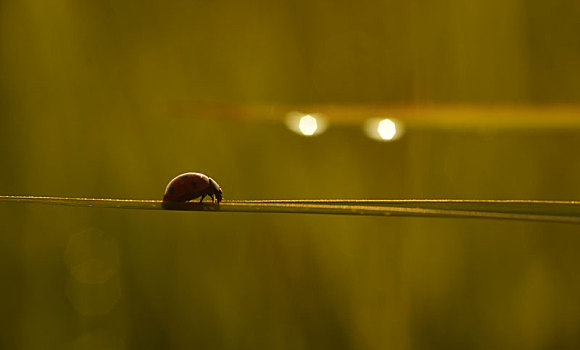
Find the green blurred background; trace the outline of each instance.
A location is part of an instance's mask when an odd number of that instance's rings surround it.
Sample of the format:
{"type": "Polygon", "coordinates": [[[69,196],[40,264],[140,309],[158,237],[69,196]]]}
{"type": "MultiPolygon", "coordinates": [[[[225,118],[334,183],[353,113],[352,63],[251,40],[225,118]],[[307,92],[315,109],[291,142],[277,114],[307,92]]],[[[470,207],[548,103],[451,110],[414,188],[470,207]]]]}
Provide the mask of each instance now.
{"type": "MultiPolygon", "coordinates": [[[[577,104],[580,100],[580,2],[576,1],[331,1],[73,1],[5,0],[0,5],[0,194],[160,199],[167,182],[182,171],[203,171],[222,185],[226,199],[357,198],[580,199],[580,131],[576,128],[527,128],[524,115],[520,129],[481,129],[410,128],[399,141],[384,144],[367,138],[356,123],[333,125],[319,137],[305,138],[288,131],[282,122],[172,115],[174,101],[217,104],[431,104],[514,105],[577,104]]],[[[1,222],[0,249],[0,349],[290,349],[579,348],[580,339],[579,227],[572,225],[474,220],[383,218],[305,215],[193,213],[56,207],[3,203],[0,207],[1,222]]]]}

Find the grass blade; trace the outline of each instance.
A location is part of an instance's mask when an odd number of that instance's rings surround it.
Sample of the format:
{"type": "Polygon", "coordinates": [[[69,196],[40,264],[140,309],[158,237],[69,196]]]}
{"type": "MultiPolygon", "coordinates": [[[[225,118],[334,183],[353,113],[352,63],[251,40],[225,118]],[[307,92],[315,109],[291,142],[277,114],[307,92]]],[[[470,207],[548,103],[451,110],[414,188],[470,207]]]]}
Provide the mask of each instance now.
{"type": "Polygon", "coordinates": [[[330,214],[339,215],[393,216],[468,218],[520,220],[569,223],[580,223],[580,201],[517,200],[468,200],[446,199],[392,200],[239,200],[222,201],[219,205],[210,202],[164,203],[159,200],[143,200],[121,199],[45,197],[31,196],[0,196],[0,202],[11,203],[23,203],[85,207],[128,209],[233,212],[276,213],[330,214]]]}

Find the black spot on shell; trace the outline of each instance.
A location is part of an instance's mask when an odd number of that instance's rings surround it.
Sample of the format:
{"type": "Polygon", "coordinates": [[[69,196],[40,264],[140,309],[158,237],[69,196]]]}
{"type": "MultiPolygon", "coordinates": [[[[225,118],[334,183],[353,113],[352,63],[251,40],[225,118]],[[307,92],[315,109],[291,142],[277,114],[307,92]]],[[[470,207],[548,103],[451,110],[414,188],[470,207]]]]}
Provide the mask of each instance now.
{"type": "Polygon", "coordinates": [[[170,186],[167,191],[168,194],[173,194],[175,192],[174,188],[170,186]]]}
{"type": "Polygon", "coordinates": [[[192,182],[192,186],[193,188],[197,188],[198,187],[196,182],[192,182]]]}

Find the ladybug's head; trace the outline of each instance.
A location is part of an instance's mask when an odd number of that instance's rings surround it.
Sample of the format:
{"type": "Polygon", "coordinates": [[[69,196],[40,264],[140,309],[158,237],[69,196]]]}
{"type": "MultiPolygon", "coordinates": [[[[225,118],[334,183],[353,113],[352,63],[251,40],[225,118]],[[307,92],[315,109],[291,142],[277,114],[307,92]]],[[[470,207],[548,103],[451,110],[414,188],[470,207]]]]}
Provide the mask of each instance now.
{"type": "Polygon", "coordinates": [[[221,202],[223,192],[221,188],[213,179],[209,178],[210,183],[210,187],[217,200],[218,203],[221,202]]]}

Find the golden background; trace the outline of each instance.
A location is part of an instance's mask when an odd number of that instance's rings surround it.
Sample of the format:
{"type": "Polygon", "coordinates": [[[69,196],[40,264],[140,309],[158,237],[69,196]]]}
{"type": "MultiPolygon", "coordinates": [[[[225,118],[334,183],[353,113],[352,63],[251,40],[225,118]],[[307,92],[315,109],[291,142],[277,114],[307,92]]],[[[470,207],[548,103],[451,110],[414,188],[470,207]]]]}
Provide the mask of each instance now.
{"type": "MultiPolygon", "coordinates": [[[[0,194],[160,199],[167,182],[180,172],[199,171],[213,177],[223,187],[225,199],[379,198],[580,199],[579,128],[527,128],[524,115],[519,128],[466,129],[410,128],[400,140],[385,144],[367,138],[356,123],[333,125],[322,135],[308,139],[290,132],[280,120],[222,118],[171,112],[179,105],[341,104],[376,105],[463,104],[478,105],[576,105],[580,100],[580,1],[325,1],[72,1],[4,0],[0,5],[0,194]]],[[[264,214],[195,213],[57,207],[2,203],[0,220],[0,349],[414,349],[459,348],[512,349],[579,348],[580,341],[579,227],[574,225],[475,220],[264,214]]],[[[481,118],[465,112],[464,119],[481,118]]]]}

